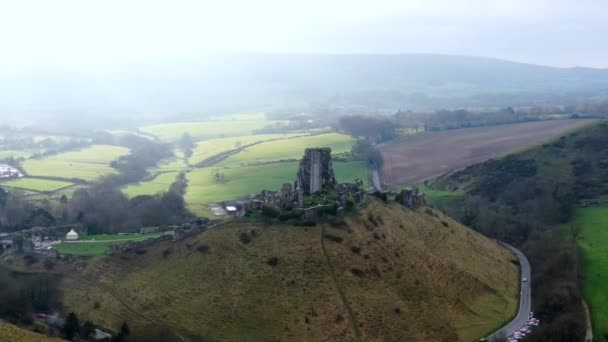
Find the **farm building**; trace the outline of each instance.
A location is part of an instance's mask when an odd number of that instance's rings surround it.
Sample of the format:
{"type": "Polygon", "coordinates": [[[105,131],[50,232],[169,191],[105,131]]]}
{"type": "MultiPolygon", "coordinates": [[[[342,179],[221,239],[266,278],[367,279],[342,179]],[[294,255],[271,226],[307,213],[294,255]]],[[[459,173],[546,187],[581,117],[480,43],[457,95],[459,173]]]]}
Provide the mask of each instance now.
{"type": "Polygon", "coordinates": [[[66,240],[77,240],[79,237],[78,233],[72,229],[66,234],[66,240]]]}

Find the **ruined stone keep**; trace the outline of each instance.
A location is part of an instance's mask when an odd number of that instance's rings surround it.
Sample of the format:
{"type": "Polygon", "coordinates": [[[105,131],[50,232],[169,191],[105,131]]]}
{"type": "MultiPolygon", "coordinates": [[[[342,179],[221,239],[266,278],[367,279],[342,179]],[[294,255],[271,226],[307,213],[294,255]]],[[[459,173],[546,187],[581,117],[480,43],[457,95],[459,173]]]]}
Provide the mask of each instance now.
{"type": "Polygon", "coordinates": [[[300,162],[295,185],[295,189],[302,189],[304,195],[310,195],[321,190],[323,188],[328,186],[332,187],[336,185],[336,181],[332,165],[331,156],[331,148],[306,148],[304,156],[300,162]]]}

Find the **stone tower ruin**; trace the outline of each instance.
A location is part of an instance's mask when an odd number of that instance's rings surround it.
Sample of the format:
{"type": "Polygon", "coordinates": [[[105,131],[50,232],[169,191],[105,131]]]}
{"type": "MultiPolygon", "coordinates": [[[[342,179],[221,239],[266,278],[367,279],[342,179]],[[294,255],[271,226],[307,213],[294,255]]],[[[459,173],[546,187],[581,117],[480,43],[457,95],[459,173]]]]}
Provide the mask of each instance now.
{"type": "Polygon", "coordinates": [[[295,189],[301,189],[305,195],[309,195],[319,191],[325,187],[332,187],[336,185],[336,181],[331,159],[331,148],[306,148],[304,156],[300,162],[295,185],[295,189]]]}

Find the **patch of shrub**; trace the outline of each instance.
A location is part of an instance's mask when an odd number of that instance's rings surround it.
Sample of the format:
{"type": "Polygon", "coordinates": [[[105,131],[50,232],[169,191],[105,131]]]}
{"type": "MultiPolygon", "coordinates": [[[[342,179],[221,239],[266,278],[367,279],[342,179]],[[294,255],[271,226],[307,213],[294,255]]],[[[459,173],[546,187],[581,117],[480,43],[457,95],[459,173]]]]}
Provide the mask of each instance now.
{"type": "Polygon", "coordinates": [[[101,308],[101,304],[99,302],[95,302],[93,305],[93,309],[97,310],[101,308]]]}
{"type": "Polygon", "coordinates": [[[342,237],[330,234],[326,234],[325,233],[324,238],[333,242],[340,243],[344,242],[342,237]]]}
{"type": "Polygon", "coordinates": [[[346,200],[344,208],[346,212],[350,212],[354,211],[356,205],[356,201],[351,197],[350,197],[346,200]]]}
{"type": "Polygon", "coordinates": [[[333,203],[323,208],[323,212],[329,215],[335,216],[337,213],[338,208],[337,204],[333,203]]]}
{"type": "Polygon", "coordinates": [[[23,256],[24,261],[27,266],[31,266],[36,263],[38,262],[38,258],[32,255],[28,254],[23,256]]]}
{"type": "Polygon", "coordinates": [[[55,265],[55,263],[50,259],[45,259],[44,263],[44,267],[46,270],[50,270],[54,269],[55,265]]]}
{"type": "Polygon", "coordinates": [[[280,216],[281,212],[279,208],[275,206],[266,204],[262,206],[262,215],[267,218],[276,218],[280,216]]]}
{"type": "Polygon", "coordinates": [[[300,209],[294,208],[296,209],[292,209],[290,213],[292,218],[297,219],[301,218],[304,214],[304,211],[300,209]]]}
{"type": "Polygon", "coordinates": [[[165,249],[162,253],[162,256],[165,258],[172,254],[172,252],[173,252],[171,248],[169,248],[165,249]]]}
{"type": "Polygon", "coordinates": [[[317,223],[315,221],[311,220],[306,220],[301,222],[297,222],[293,225],[307,227],[311,227],[316,226],[317,223]]]}
{"type": "Polygon", "coordinates": [[[271,266],[272,267],[276,267],[278,264],[278,258],[276,257],[271,257],[267,262],[267,264],[271,266]]]}
{"type": "Polygon", "coordinates": [[[198,252],[205,254],[207,254],[209,251],[209,246],[205,244],[201,244],[203,245],[200,245],[196,248],[198,252]]]}
{"type": "Polygon", "coordinates": [[[361,249],[361,247],[357,246],[351,246],[351,252],[355,254],[360,255],[361,249]]]}
{"type": "Polygon", "coordinates": [[[353,268],[349,271],[355,276],[360,277],[364,277],[365,273],[363,270],[357,268],[353,268]]]}
{"type": "Polygon", "coordinates": [[[239,236],[239,241],[243,244],[248,244],[252,241],[252,237],[246,232],[241,232],[239,236]]]}
{"type": "Polygon", "coordinates": [[[142,255],[147,253],[147,250],[143,249],[136,249],[135,252],[137,255],[142,255]]]}
{"type": "Polygon", "coordinates": [[[388,197],[387,193],[379,191],[375,191],[372,195],[377,198],[383,201],[384,202],[388,202],[388,197]]]}
{"type": "Polygon", "coordinates": [[[449,227],[449,223],[445,221],[442,220],[441,223],[444,227],[449,227]]]}

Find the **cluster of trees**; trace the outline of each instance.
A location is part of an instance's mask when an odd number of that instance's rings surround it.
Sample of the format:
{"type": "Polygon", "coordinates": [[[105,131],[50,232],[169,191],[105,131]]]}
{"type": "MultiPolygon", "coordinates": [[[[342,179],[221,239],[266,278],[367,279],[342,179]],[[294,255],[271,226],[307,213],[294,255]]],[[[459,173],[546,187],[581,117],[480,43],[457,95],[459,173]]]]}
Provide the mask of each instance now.
{"type": "Polygon", "coordinates": [[[383,160],[382,155],[378,148],[374,145],[367,139],[359,140],[353,145],[351,152],[354,156],[361,160],[367,161],[369,164],[374,165],[379,169],[381,169],[383,164],[383,160]]]}
{"type": "Polygon", "coordinates": [[[172,156],[172,150],[170,145],[158,142],[145,138],[134,135],[127,135],[119,139],[119,145],[130,148],[130,153],[111,163],[111,166],[119,171],[119,174],[110,176],[105,180],[106,184],[111,183],[117,185],[126,184],[139,181],[147,175],[147,169],[155,165],[161,160],[172,156]]]}
{"type": "Polygon", "coordinates": [[[349,133],[355,136],[365,137],[376,142],[383,142],[391,140],[397,137],[397,127],[392,119],[387,117],[377,117],[357,115],[353,115],[351,116],[346,116],[339,118],[337,125],[338,129],[349,133]]]}
{"type": "Polygon", "coordinates": [[[90,234],[125,232],[136,232],[140,227],[145,226],[179,224],[192,218],[186,208],[183,197],[186,185],[185,175],[181,174],[166,194],[151,196],[138,196],[129,200],[117,187],[105,182],[94,184],[88,188],[76,190],[70,199],[65,198],[58,202],[47,201],[35,204],[26,200],[21,192],[15,191],[7,192],[0,188],[0,231],[11,232],[30,228],[36,226],[50,226],[77,223],[87,226],[90,234]]]}
{"type": "Polygon", "coordinates": [[[0,304],[0,317],[12,323],[30,325],[33,319],[32,314],[36,312],[47,312],[60,307],[58,302],[59,294],[57,278],[54,275],[41,273],[33,274],[23,274],[0,268],[0,304]]]}
{"type": "Polygon", "coordinates": [[[608,172],[608,124],[603,123],[594,127],[574,133],[524,153],[475,165],[438,181],[433,185],[440,188],[465,190],[462,198],[442,202],[438,205],[450,215],[488,236],[509,242],[521,247],[532,264],[533,305],[537,314],[544,322],[529,340],[582,340],[585,330],[585,318],[579,281],[580,262],[575,239],[577,229],[571,229],[573,238],[565,238],[558,227],[568,223],[572,218],[573,209],[581,201],[608,193],[608,178],[603,178],[608,172]]]}

